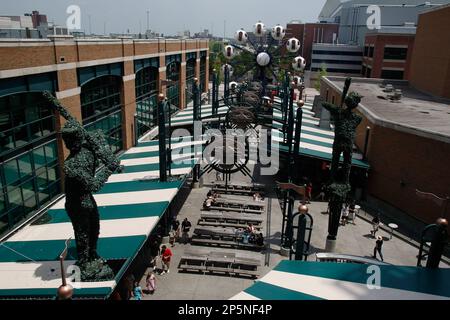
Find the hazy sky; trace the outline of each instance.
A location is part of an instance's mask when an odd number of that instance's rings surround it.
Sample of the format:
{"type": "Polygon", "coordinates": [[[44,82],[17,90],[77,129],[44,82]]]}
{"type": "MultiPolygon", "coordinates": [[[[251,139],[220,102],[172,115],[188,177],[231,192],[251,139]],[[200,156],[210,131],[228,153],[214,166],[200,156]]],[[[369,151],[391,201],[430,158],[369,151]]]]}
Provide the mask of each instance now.
{"type": "Polygon", "coordinates": [[[147,9],[150,13],[150,30],[170,35],[186,29],[192,33],[207,29],[212,30],[215,36],[223,36],[224,30],[224,21],[226,21],[226,35],[231,37],[237,29],[243,28],[250,32],[254,23],[260,20],[268,26],[272,26],[278,23],[283,25],[292,20],[300,20],[304,22],[315,22],[320,11],[326,0],[284,0],[280,1],[256,0],[116,0],[0,0],[0,15],[21,15],[26,12],[37,10],[47,15],[49,20],[59,24],[65,24],[67,17],[66,8],[73,4],[80,6],[82,15],[82,29],[89,32],[89,15],[91,19],[92,32],[103,34],[105,21],[107,33],[118,33],[127,32],[127,28],[132,33],[144,32],[147,25],[147,9]]]}

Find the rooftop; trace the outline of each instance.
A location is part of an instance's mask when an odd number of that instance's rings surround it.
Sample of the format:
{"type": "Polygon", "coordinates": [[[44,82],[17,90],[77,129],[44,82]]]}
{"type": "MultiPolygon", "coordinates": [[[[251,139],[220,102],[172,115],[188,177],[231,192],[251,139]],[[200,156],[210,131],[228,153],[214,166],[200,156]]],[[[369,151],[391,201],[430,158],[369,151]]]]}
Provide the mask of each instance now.
{"type": "MultiPolygon", "coordinates": [[[[375,79],[354,78],[350,89],[357,92],[363,96],[362,102],[360,105],[359,110],[373,122],[383,126],[429,138],[445,142],[450,143],[450,100],[429,95],[411,87],[407,81],[375,79]],[[397,102],[393,102],[386,98],[386,93],[380,85],[390,84],[396,89],[402,90],[402,96],[401,100],[397,102]]],[[[341,92],[344,85],[345,77],[328,77],[324,80],[341,92]]]]}

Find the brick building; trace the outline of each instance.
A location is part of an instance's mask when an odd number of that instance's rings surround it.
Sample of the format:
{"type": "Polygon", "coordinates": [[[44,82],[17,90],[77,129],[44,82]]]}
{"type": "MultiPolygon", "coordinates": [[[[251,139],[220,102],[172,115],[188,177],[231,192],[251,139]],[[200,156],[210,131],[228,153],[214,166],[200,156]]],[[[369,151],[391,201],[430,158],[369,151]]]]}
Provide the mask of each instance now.
{"type": "MultiPolygon", "coordinates": [[[[439,9],[433,9],[420,15],[415,39],[408,39],[408,49],[414,44],[412,55],[408,52],[406,61],[411,60],[409,71],[406,75],[409,81],[385,79],[353,79],[351,89],[361,94],[363,99],[357,110],[363,117],[363,122],[357,129],[356,147],[363,150],[365,144],[366,128],[370,126],[370,134],[367,147],[367,157],[371,168],[369,173],[367,185],[367,199],[374,207],[381,208],[390,213],[390,219],[394,220],[401,214],[424,223],[434,223],[437,217],[449,215],[449,207],[446,213],[444,208],[429,200],[424,200],[417,196],[416,189],[433,193],[444,198],[450,196],[448,163],[450,158],[450,75],[450,41],[444,40],[448,35],[442,32],[450,27],[450,6],[443,6],[439,9]],[[401,91],[401,100],[391,101],[389,92],[383,88],[388,84],[401,91]]],[[[343,76],[322,78],[321,97],[330,102],[340,103],[344,80],[343,76]]],[[[380,38],[393,43],[398,37],[391,39],[383,36],[380,38]]],[[[379,45],[378,54],[383,53],[383,46],[379,45]]],[[[377,53],[377,45],[375,45],[374,58],[377,53]]]]}
{"type": "Polygon", "coordinates": [[[68,153],[58,133],[65,120],[54,115],[41,95],[44,90],[51,91],[61,102],[88,130],[99,129],[103,130],[112,149],[116,152],[126,150],[135,144],[135,133],[139,138],[156,125],[156,115],[157,95],[164,92],[172,106],[173,111],[184,108],[189,101],[194,77],[198,77],[203,93],[208,90],[209,47],[207,40],[137,40],[121,39],[19,40],[0,40],[0,234],[11,229],[61,193],[61,163],[68,153]]]}
{"type": "MultiPolygon", "coordinates": [[[[450,117],[448,113],[450,101],[431,97],[411,87],[407,81],[354,78],[350,89],[361,94],[363,98],[357,112],[364,118],[357,130],[356,146],[363,151],[365,146],[366,128],[370,126],[370,131],[367,149],[367,159],[370,165],[366,191],[368,203],[377,208],[388,207],[387,211],[395,212],[398,210],[426,223],[431,223],[443,214],[443,208],[438,206],[432,201],[420,199],[416,194],[416,189],[434,193],[440,196],[445,196],[450,194],[449,184],[450,172],[447,168],[450,157],[450,117]],[[386,99],[387,95],[383,90],[382,85],[387,83],[392,84],[394,88],[402,90],[403,98],[398,102],[392,102],[386,99]]],[[[321,94],[328,102],[340,103],[345,77],[327,77],[322,79],[321,94]]]]}
{"type": "Polygon", "coordinates": [[[286,31],[286,39],[294,37],[300,40],[301,44],[300,55],[304,57],[307,63],[306,68],[309,69],[311,65],[313,46],[313,44],[320,43],[334,43],[337,39],[339,24],[329,23],[309,23],[303,24],[299,22],[292,22],[287,24],[286,31]]]}
{"type": "Polygon", "coordinates": [[[419,17],[419,28],[418,26],[414,47],[414,51],[411,62],[411,84],[415,87],[436,96],[440,96],[450,98],[450,33],[444,30],[450,30],[450,5],[446,5],[422,14],[419,17]]]}
{"type": "Polygon", "coordinates": [[[369,78],[398,79],[405,80],[409,79],[410,68],[416,29],[415,27],[405,28],[394,28],[383,28],[377,31],[373,32],[367,34],[365,40],[363,61],[362,70],[362,76],[369,78]]]}

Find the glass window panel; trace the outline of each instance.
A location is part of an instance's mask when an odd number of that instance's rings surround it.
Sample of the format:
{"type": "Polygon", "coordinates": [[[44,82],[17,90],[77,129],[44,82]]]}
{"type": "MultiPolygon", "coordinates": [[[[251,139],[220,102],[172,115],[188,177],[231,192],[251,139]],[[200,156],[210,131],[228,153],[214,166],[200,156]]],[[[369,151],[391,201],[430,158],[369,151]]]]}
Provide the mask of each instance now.
{"type": "Polygon", "coordinates": [[[15,188],[11,187],[8,187],[8,201],[11,208],[20,207],[23,205],[22,195],[21,190],[19,187],[15,188]]]}
{"type": "Polygon", "coordinates": [[[21,177],[22,178],[27,177],[31,175],[33,170],[32,169],[32,164],[31,160],[30,153],[27,153],[19,158],[18,161],[21,177]]]}
{"type": "Polygon", "coordinates": [[[1,234],[5,232],[9,229],[9,219],[8,214],[4,214],[4,215],[0,217],[0,234],[1,234]]]}
{"type": "Polygon", "coordinates": [[[33,157],[35,168],[37,169],[41,167],[46,165],[46,163],[45,152],[44,147],[40,147],[34,150],[33,151],[33,157]]]}
{"type": "Polygon", "coordinates": [[[57,167],[53,167],[48,169],[48,180],[50,183],[58,180],[58,169],[57,167]]]}
{"type": "Polygon", "coordinates": [[[15,143],[16,147],[20,147],[26,144],[29,140],[27,126],[22,126],[15,129],[14,130],[14,135],[15,143]]]}
{"type": "Polygon", "coordinates": [[[15,148],[13,134],[13,130],[7,130],[9,131],[0,132],[0,153],[10,150],[15,148]]]}
{"type": "Polygon", "coordinates": [[[18,160],[14,159],[9,161],[4,164],[4,169],[6,184],[9,185],[13,184],[19,180],[20,179],[20,175],[18,166],[17,161],[18,160]]]}
{"type": "Polygon", "coordinates": [[[0,215],[4,213],[6,210],[6,206],[5,197],[2,190],[0,190],[0,215]]]}
{"type": "Polygon", "coordinates": [[[57,146],[55,141],[44,146],[45,150],[45,154],[47,163],[50,163],[55,161],[58,159],[57,150],[57,146]]]}

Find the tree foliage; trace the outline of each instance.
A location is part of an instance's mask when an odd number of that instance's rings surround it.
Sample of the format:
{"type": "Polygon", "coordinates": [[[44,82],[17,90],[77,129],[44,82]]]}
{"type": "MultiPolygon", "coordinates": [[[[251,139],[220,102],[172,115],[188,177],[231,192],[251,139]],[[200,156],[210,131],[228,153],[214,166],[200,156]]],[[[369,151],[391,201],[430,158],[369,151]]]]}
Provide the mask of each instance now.
{"type": "Polygon", "coordinates": [[[326,77],[327,75],[327,68],[325,63],[322,63],[321,68],[319,72],[319,75],[316,80],[314,84],[314,88],[318,91],[320,92],[321,86],[321,81],[322,77],[326,77]]]}

